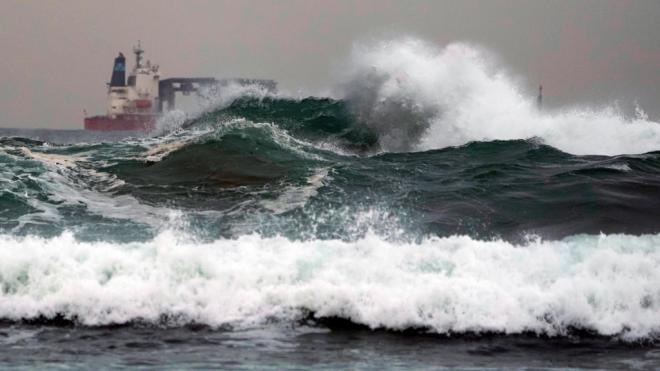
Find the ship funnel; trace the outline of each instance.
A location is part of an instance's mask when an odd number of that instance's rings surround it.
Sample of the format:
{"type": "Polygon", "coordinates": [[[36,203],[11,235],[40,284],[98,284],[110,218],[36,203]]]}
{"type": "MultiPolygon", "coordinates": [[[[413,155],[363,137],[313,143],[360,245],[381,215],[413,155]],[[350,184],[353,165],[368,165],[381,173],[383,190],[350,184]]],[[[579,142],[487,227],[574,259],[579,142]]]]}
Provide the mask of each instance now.
{"type": "Polygon", "coordinates": [[[126,86],[125,73],[126,67],[125,58],[123,54],[119,52],[119,56],[115,58],[114,63],[112,75],[110,85],[111,87],[120,86],[126,86]]]}

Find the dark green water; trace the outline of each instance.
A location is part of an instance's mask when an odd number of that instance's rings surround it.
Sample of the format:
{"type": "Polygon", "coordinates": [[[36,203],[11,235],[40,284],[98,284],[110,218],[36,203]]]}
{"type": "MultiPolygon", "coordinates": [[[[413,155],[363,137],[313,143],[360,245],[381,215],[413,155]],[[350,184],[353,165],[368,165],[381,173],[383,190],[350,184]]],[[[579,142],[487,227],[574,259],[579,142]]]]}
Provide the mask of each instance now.
{"type": "Polygon", "coordinates": [[[543,137],[465,142],[461,145],[403,149],[424,132],[407,135],[396,151],[388,149],[397,133],[378,131],[346,101],[317,98],[301,99],[243,97],[185,123],[183,128],[152,137],[94,136],[85,132],[0,131],[0,273],[0,340],[7,348],[0,363],[29,368],[67,363],[84,369],[98,361],[119,367],[160,366],[171,355],[169,367],[321,367],[330,368],[522,367],[653,368],[658,366],[656,339],[660,330],[660,152],[608,156],[571,154],[549,145],[543,137]]]}
{"type": "Polygon", "coordinates": [[[461,146],[418,152],[382,153],[375,136],[354,120],[343,102],[326,99],[242,99],[221,110],[205,114],[186,129],[161,137],[88,144],[58,145],[18,138],[2,139],[6,190],[0,199],[2,230],[20,235],[34,233],[44,236],[56,236],[69,229],[82,239],[150,239],[171,221],[165,210],[176,211],[178,220],[204,238],[236,237],[250,228],[264,236],[283,235],[290,238],[359,239],[370,228],[386,236],[413,240],[430,236],[468,235],[484,239],[502,238],[517,242],[531,234],[551,240],[577,234],[619,233],[648,234],[658,233],[660,152],[613,156],[575,156],[546,145],[539,139],[473,142],[461,146]],[[107,215],[84,204],[86,195],[94,198],[99,209],[134,202],[125,215],[107,215]],[[393,235],[388,223],[397,224],[397,236],[393,235]],[[366,214],[378,220],[358,220],[366,214]],[[144,228],[130,228],[136,223],[144,228]]]}

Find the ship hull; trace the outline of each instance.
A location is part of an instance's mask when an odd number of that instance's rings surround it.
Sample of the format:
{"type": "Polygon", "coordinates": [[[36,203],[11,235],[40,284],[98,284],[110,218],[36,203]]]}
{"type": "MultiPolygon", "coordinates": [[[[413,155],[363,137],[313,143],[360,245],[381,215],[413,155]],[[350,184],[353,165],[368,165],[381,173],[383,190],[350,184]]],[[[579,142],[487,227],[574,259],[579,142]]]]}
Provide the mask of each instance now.
{"type": "Polygon", "coordinates": [[[157,116],[155,115],[134,115],[126,114],[124,115],[117,115],[116,117],[104,116],[98,116],[88,117],[84,119],[84,126],[85,130],[100,131],[135,131],[148,132],[154,130],[157,116]]]}

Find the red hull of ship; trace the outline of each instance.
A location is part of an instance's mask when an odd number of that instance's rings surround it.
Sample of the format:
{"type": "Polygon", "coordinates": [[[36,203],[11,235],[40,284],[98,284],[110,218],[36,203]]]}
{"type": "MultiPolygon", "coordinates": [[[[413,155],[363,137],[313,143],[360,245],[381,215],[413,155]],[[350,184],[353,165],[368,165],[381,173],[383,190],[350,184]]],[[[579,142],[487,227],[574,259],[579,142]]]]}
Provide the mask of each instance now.
{"type": "Polygon", "coordinates": [[[147,132],[155,129],[156,115],[128,115],[118,115],[114,118],[107,116],[97,116],[85,118],[84,123],[85,130],[102,131],[140,131],[147,132]]]}

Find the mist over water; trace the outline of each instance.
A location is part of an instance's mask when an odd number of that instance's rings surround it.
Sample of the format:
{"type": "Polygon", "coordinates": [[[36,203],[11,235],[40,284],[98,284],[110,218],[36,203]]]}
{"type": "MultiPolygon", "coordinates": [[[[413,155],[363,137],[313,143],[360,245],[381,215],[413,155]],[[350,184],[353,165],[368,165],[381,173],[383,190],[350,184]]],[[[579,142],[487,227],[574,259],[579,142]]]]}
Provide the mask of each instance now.
{"type": "Polygon", "coordinates": [[[252,331],[294,331],[281,336],[291,341],[302,331],[325,331],[324,321],[338,321],[374,330],[423,332],[443,336],[529,335],[571,339],[582,333],[623,342],[654,342],[660,333],[660,176],[660,126],[642,114],[628,119],[610,107],[540,110],[486,50],[462,42],[440,47],[416,39],[399,39],[355,47],[338,88],[342,98],[313,97],[297,98],[252,87],[231,86],[202,101],[197,112],[169,112],[150,136],[90,137],[88,133],[33,133],[0,132],[0,319],[13,323],[74,323],[86,332],[101,326],[124,326],[131,332],[147,327],[168,333],[181,330],[184,343],[192,338],[185,326],[202,326],[215,336],[231,337],[252,331]]]}

